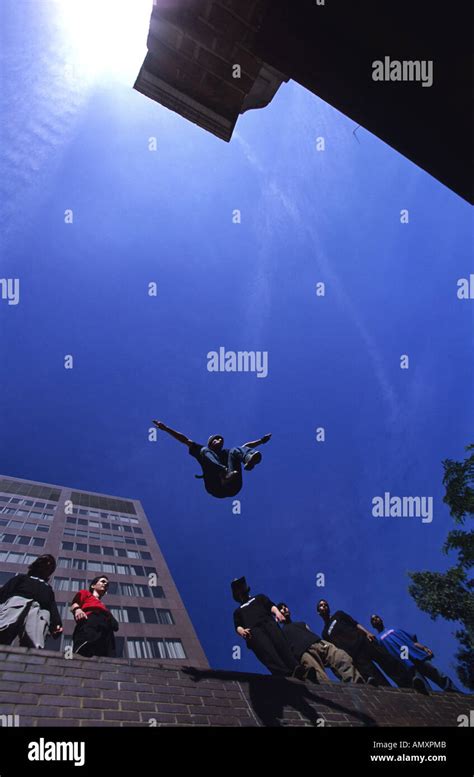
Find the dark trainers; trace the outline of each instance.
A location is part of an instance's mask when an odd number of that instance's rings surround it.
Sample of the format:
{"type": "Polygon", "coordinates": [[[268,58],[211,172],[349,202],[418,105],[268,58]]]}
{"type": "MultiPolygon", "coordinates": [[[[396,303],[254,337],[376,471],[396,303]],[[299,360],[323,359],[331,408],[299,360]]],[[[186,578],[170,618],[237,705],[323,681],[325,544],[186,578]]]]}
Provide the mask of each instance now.
{"type": "Polygon", "coordinates": [[[412,680],[412,686],[417,692],[425,695],[429,695],[429,690],[427,685],[422,677],[417,673],[412,680]]]}
{"type": "Polygon", "coordinates": [[[260,463],[262,459],[262,454],[258,451],[247,454],[244,460],[244,469],[248,471],[252,470],[256,464],[260,463]]]}

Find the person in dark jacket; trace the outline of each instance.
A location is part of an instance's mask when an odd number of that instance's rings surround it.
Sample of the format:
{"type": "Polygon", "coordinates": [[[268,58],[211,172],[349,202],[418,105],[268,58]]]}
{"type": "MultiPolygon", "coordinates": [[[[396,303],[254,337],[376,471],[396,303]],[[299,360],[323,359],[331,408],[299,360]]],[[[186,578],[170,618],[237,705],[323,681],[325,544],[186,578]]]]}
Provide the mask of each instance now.
{"type": "Polygon", "coordinates": [[[267,434],[258,440],[247,442],[241,446],[228,449],[223,448],[224,439],[221,435],[215,434],[210,436],[205,447],[200,443],[194,442],[183,434],[167,426],[162,421],[153,420],[154,425],[159,429],[166,432],[176,440],[188,446],[190,455],[196,459],[201,466],[203,474],[195,476],[203,479],[205,488],[208,493],[217,498],[227,498],[235,496],[242,489],[242,467],[247,471],[252,470],[262,459],[262,453],[254,449],[268,442],[272,434],[267,434]]]}
{"type": "Polygon", "coordinates": [[[326,600],[322,599],[317,603],[317,611],[323,620],[324,626],[322,633],[322,637],[344,650],[351,656],[355,665],[366,681],[375,685],[390,686],[389,682],[379,670],[374,662],[400,687],[417,687],[417,690],[424,690],[414,685],[412,675],[402,663],[390,655],[385,649],[378,645],[375,636],[344,611],[338,611],[331,615],[329,605],[326,600]]]}
{"type": "Polygon", "coordinates": [[[283,634],[274,619],[280,622],[285,620],[274,603],[265,594],[259,594],[250,598],[250,588],[247,584],[245,577],[233,580],[231,584],[233,598],[240,604],[233,614],[234,625],[237,632],[246,642],[248,648],[252,650],[261,663],[274,675],[287,676],[294,676],[301,680],[305,677],[305,671],[293,654],[283,634]]]}
{"type": "Polygon", "coordinates": [[[0,590],[0,644],[12,644],[18,637],[20,646],[34,648],[43,649],[48,632],[56,639],[63,630],[61,618],[58,611],[53,590],[48,582],[56,567],[55,558],[49,554],[43,554],[35,559],[29,567],[26,574],[19,574],[11,578],[0,590]]]}
{"type": "Polygon", "coordinates": [[[84,589],[77,592],[72,600],[70,609],[74,616],[76,624],[73,635],[73,648],[74,652],[86,657],[99,656],[115,657],[115,643],[114,632],[118,630],[119,626],[116,620],[101,600],[107,591],[109,583],[107,576],[99,575],[92,580],[88,590],[84,589]]]}
{"type": "Polygon", "coordinates": [[[390,627],[385,627],[382,618],[374,613],[371,617],[371,624],[378,633],[377,639],[381,645],[391,653],[394,657],[399,658],[415,673],[419,673],[422,677],[429,679],[444,691],[458,691],[452,680],[430,663],[434,655],[431,649],[418,642],[416,634],[411,634],[403,630],[390,627]]]}
{"type": "Polygon", "coordinates": [[[348,653],[329,642],[322,640],[320,636],[311,631],[308,625],[304,622],[292,622],[289,608],[285,603],[281,602],[276,606],[284,618],[281,628],[296,658],[306,670],[314,670],[313,679],[319,683],[330,682],[324,668],[329,668],[344,682],[363,683],[364,679],[354,665],[352,660],[348,653]]]}

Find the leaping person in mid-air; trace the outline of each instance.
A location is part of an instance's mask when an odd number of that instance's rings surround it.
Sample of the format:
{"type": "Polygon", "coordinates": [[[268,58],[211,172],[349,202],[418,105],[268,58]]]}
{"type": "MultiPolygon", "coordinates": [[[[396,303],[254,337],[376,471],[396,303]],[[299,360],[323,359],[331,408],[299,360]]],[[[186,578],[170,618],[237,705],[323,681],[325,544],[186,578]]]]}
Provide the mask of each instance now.
{"type": "Polygon", "coordinates": [[[159,429],[168,433],[175,439],[188,446],[190,455],[197,459],[202,468],[202,476],[206,491],[217,498],[234,497],[242,489],[242,467],[248,471],[253,469],[262,459],[262,453],[254,449],[270,440],[272,434],[267,434],[257,440],[248,442],[241,446],[228,449],[223,448],[224,440],[221,435],[210,435],[206,446],[192,441],[183,434],[172,429],[160,421],[154,420],[154,425],[159,429]]]}

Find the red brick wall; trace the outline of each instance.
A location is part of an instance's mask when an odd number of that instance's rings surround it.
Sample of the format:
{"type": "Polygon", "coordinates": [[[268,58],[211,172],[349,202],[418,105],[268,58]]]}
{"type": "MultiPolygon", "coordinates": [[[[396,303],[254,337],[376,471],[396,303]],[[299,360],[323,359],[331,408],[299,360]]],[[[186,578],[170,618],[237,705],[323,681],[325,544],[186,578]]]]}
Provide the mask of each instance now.
{"type": "Polygon", "coordinates": [[[396,726],[457,727],[459,715],[468,715],[474,704],[473,695],[432,693],[428,698],[410,690],[386,689],[330,683],[323,687],[294,680],[279,679],[264,675],[185,668],[168,669],[152,660],[100,659],[66,659],[53,652],[0,646],[0,715],[19,715],[19,726],[234,726],[396,726]]]}

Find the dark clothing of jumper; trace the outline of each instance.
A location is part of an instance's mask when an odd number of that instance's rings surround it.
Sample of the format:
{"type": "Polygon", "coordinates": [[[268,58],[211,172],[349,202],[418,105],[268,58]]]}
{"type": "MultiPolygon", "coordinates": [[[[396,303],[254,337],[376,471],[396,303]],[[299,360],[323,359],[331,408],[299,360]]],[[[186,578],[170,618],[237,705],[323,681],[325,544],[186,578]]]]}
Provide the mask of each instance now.
{"type": "Polygon", "coordinates": [[[236,629],[240,627],[250,629],[250,638],[246,640],[247,647],[252,650],[261,663],[265,665],[272,675],[290,676],[299,663],[295,658],[282,632],[274,620],[271,611],[274,604],[270,599],[263,594],[259,594],[239,606],[234,612],[234,624],[236,629]]]}
{"type": "Polygon", "coordinates": [[[381,647],[377,642],[369,640],[357,626],[357,622],[349,615],[343,611],[337,611],[326,621],[322,634],[323,638],[344,650],[352,657],[354,664],[366,681],[370,677],[374,678],[377,684],[385,686],[389,685],[387,680],[377,667],[374,662],[400,687],[412,687],[412,673],[399,661],[391,656],[386,649],[381,647]]]}
{"type": "Polygon", "coordinates": [[[203,473],[205,490],[216,498],[223,498],[235,496],[242,489],[242,464],[248,454],[252,449],[245,446],[228,449],[223,448],[219,452],[197,443],[193,442],[189,447],[189,454],[199,462],[203,473]],[[238,473],[229,483],[222,483],[221,476],[233,470],[238,473]]]}
{"type": "Polygon", "coordinates": [[[73,637],[73,652],[87,657],[98,656],[114,657],[116,654],[114,632],[118,630],[119,626],[115,618],[100,600],[87,590],[78,591],[70,604],[79,604],[80,608],[87,614],[87,618],[76,621],[73,637]]]}
{"type": "Polygon", "coordinates": [[[41,609],[46,610],[50,613],[50,628],[52,632],[58,626],[62,626],[62,621],[58,611],[53,590],[48,582],[40,578],[24,574],[18,574],[10,579],[0,590],[0,604],[5,603],[11,596],[18,596],[38,602],[41,609]]]}

